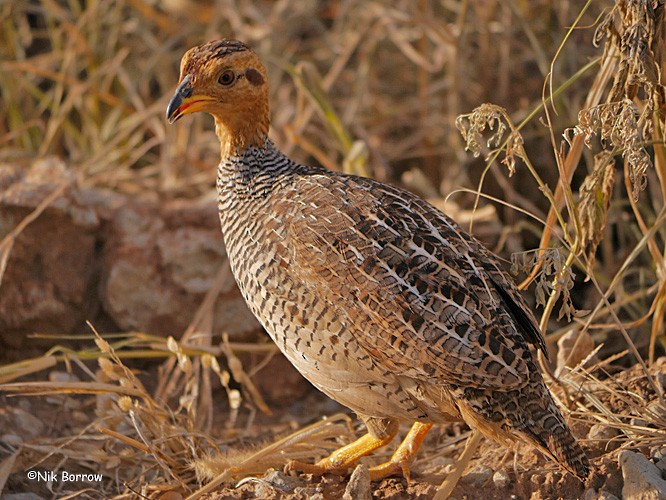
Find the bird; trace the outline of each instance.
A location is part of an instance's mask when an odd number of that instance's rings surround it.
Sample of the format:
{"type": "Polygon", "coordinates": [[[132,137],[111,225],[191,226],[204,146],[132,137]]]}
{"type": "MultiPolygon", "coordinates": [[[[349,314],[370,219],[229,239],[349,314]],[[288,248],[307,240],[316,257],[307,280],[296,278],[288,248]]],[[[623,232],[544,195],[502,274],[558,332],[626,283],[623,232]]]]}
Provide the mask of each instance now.
{"type": "Polygon", "coordinates": [[[368,430],[366,434],[313,464],[291,461],[287,467],[307,474],[347,473],[359,459],[392,442],[402,422],[413,425],[389,461],[369,469],[372,481],[401,474],[409,479],[410,465],[433,424],[460,421],[472,428],[475,446],[482,435],[507,446],[516,441],[528,443],[583,481],[589,474],[589,462],[554,401],[540,373],[532,350],[540,350],[547,356],[545,341],[534,315],[497,257],[444,213],[411,192],[372,179],[297,163],[282,153],[269,136],[270,122],[268,72],[254,49],[238,40],[216,40],[192,48],[182,56],[178,86],[165,111],[169,124],[194,112],[205,112],[213,116],[221,153],[216,182],[219,216],[230,267],[247,305],[288,360],[319,390],[356,413],[368,430]]]}

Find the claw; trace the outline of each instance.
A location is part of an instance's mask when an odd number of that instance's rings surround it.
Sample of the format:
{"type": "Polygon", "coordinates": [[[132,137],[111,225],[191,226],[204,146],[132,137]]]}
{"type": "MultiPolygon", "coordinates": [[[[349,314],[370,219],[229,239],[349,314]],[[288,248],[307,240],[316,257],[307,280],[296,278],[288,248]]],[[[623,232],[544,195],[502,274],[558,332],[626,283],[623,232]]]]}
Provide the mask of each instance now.
{"type": "Polygon", "coordinates": [[[410,467],[418,450],[423,442],[433,424],[424,424],[416,422],[412,427],[409,432],[393,455],[389,461],[374,467],[369,470],[371,480],[375,481],[380,480],[393,475],[402,475],[406,480],[409,485],[410,481],[410,467]]]}
{"type": "MultiPolygon", "coordinates": [[[[314,464],[308,464],[294,460],[290,461],[285,468],[285,472],[298,471],[319,476],[329,473],[343,475],[362,457],[390,442],[394,435],[383,438],[376,438],[368,433],[354,442],[335,451],[329,456],[314,464]]],[[[416,454],[432,424],[423,424],[417,422],[412,427],[407,435],[389,461],[368,469],[371,481],[377,481],[393,475],[402,475],[410,483],[410,467],[416,454]]]]}

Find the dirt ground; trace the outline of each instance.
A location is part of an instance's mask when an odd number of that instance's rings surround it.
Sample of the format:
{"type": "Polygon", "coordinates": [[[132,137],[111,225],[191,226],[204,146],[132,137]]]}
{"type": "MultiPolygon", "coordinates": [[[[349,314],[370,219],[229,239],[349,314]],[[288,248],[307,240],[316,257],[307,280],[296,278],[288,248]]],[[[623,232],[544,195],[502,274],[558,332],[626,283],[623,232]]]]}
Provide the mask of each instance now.
{"type": "MultiPolygon", "coordinates": [[[[521,499],[622,498],[624,481],[617,457],[622,449],[634,449],[654,458],[664,451],[664,427],[658,422],[650,421],[646,412],[641,423],[638,402],[648,409],[657,403],[656,394],[639,366],[613,374],[612,379],[587,388],[600,408],[605,407],[618,418],[618,427],[606,426],[604,432],[593,431],[590,416],[569,421],[592,462],[592,472],[585,485],[526,445],[518,443],[510,450],[487,440],[483,441],[451,497],[458,499],[521,499]]],[[[95,464],[96,455],[89,450],[91,439],[95,446],[108,449],[109,438],[91,429],[90,415],[100,408],[100,397],[74,396],[9,397],[3,394],[0,398],[0,472],[13,460],[3,499],[19,499],[15,494],[30,493],[32,498],[59,498],[72,494],[79,498],[104,498],[118,495],[139,498],[140,486],[132,472],[136,466],[126,448],[120,448],[118,461],[112,464],[107,455],[99,454],[100,462],[95,464]],[[76,473],[102,472],[105,478],[97,484],[85,481],[31,480],[28,475],[31,470],[76,473]]],[[[336,475],[317,477],[310,475],[285,474],[279,467],[270,469],[263,474],[242,478],[243,474],[202,497],[216,499],[334,499],[341,498],[406,499],[427,499],[433,496],[462,449],[469,429],[461,423],[433,427],[412,467],[410,480],[394,477],[364,486],[362,470],[354,480],[336,475]]],[[[235,438],[231,440],[227,422],[228,408],[223,408],[224,395],[217,395],[214,435],[226,436],[226,449],[248,449],[265,445],[326,415],[332,415],[346,410],[288,373],[286,379],[281,381],[273,389],[276,399],[281,393],[301,397],[293,403],[274,407],[274,415],[243,413],[236,423],[235,438]]],[[[169,492],[162,486],[149,494],[153,498],[185,498],[185,490],[176,488],[169,492]]],[[[398,441],[363,461],[370,466],[387,459],[398,441]]],[[[651,369],[655,379],[660,386],[666,373],[666,358],[660,358],[651,369]]],[[[154,458],[144,455],[143,464],[154,462],[149,468],[158,466],[154,458]]],[[[354,420],[356,434],[363,432],[358,420],[354,420]]]]}
{"type": "MultiPolygon", "coordinates": [[[[541,499],[608,498],[622,498],[623,478],[617,457],[622,449],[632,448],[632,440],[613,431],[608,434],[616,437],[612,440],[584,439],[590,434],[590,422],[571,422],[575,434],[579,437],[592,463],[592,473],[585,483],[563,471],[527,445],[518,442],[511,450],[488,440],[483,441],[461,480],[450,498],[499,500],[508,499],[541,499]]],[[[469,429],[461,423],[434,427],[412,467],[411,481],[400,478],[390,478],[371,485],[370,493],[372,499],[428,499],[433,497],[454,461],[461,452],[469,429]]],[[[349,478],[332,475],[314,477],[310,475],[286,476],[280,472],[270,471],[261,479],[245,482],[239,487],[229,487],[215,493],[211,498],[227,499],[262,498],[300,500],[314,498],[327,499],[342,498],[349,485],[349,478]]],[[[614,375],[614,385],[645,400],[648,406],[657,399],[638,366],[614,375]]],[[[618,415],[630,410],[631,403],[621,395],[602,391],[597,393],[603,403],[618,415]]],[[[330,403],[313,393],[308,408],[315,409],[322,405],[330,407],[330,403]]],[[[389,458],[391,449],[369,458],[369,466],[389,458]]],[[[662,438],[661,445],[658,440],[640,449],[648,454],[666,443],[662,438]]],[[[665,374],[666,362],[655,365],[655,373],[665,374]]],[[[353,494],[347,498],[358,498],[353,494]]]]}

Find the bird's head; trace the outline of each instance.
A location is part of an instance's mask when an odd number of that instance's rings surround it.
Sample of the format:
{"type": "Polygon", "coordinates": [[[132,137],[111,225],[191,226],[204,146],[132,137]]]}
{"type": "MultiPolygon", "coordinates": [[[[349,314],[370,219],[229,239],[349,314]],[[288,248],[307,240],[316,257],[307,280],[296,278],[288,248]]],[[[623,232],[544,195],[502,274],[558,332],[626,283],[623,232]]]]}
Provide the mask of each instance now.
{"type": "Polygon", "coordinates": [[[266,70],[254,51],[245,44],[234,40],[221,40],[209,42],[191,49],[182,57],[181,64],[179,85],[167,108],[166,116],[169,122],[173,123],[184,115],[200,111],[207,112],[215,118],[216,128],[224,149],[228,152],[253,146],[262,146],[267,136],[269,125],[268,92],[268,79],[266,70]]]}

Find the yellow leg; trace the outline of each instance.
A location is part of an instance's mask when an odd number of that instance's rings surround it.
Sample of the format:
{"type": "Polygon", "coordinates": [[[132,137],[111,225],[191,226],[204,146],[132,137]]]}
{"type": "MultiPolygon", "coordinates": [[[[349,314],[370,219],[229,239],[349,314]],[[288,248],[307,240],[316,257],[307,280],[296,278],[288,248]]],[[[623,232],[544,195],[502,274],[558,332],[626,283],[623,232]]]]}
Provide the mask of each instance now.
{"type": "Polygon", "coordinates": [[[369,469],[370,479],[373,481],[380,480],[386,477],[397,474],[401,474],[406,478],[409,484],[410,476],[410,466],[414,459],[417,452],[433,424],[426,424],[415,422],[412,427],[389,461],[369,469]]]}
{"type": "Polygon", "coordinates": [[[353,442],[338,449],[325,458],[314,464],[308,464],[293,460],[288,463],[286,467],[287,471],[295,470],[318,475],[329,473],[343,474],[362,457],[367,455],[373,451],[388,444],[395,436],[397,432],[397,427],[385,436],[380,438],[367,434],[353,442]]]}
{"type": "Polygon", "coordinates": [[[475,430],[472,430],[472,434],[467,441],[463,452],[456,464],[455,467],[442,483],[434,497],[433,500],[446,500],[452,492],[477,449],[482,437],[481,433],[475,430]]]}

